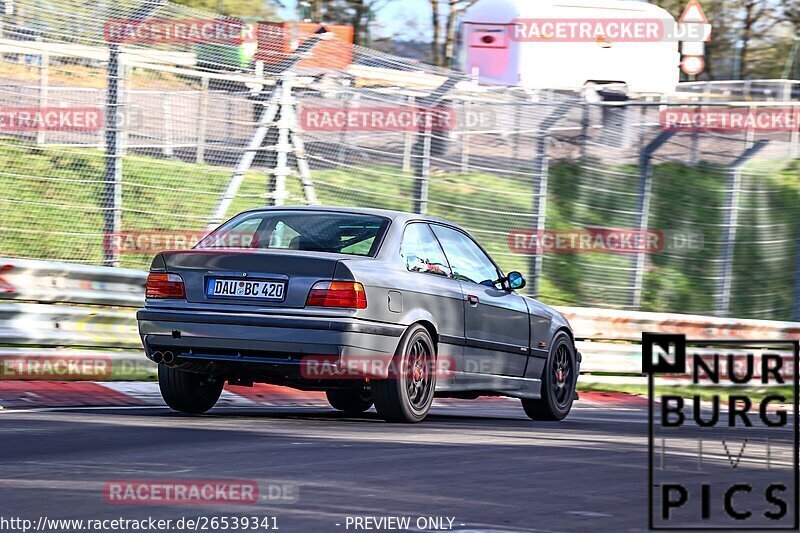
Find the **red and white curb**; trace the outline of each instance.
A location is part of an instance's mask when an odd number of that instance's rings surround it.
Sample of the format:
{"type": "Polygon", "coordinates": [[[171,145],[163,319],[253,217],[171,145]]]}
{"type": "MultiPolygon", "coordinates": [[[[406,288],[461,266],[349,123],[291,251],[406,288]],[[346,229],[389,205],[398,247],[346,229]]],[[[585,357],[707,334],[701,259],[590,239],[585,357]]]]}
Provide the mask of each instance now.
{"type": "MultiPolygon", "coordinates": [[[[79,381],[71,382],[49,381],[0,381],[0,406],[7,408],[40,407],[129,406],[164,406],[158,384],[154,382],[97,382],[79,381]]],[[[324,393],[299,391],[290,388],[261,384],[257,384],[252,387],[227,386],[217,405],[224,407],[286,406],[328,406],[324,393]]]]}
{"type": "MultiPolygon", "coordinates": [[[[0,381],[0,408],[69,407],[165,406],[156,382],[19,381],[0,381]]],[[[261,406],[284,407],[329,407],[324,393],[315,391],[299,391],[291,388],[264,384],[256,384],[252,387],[226,386],[217,405],[221,407],[256,407],[261,406]]],[[[627,407],[646,407],[647,399],[622,393],[604,392],[580,392],[580,404],[627,407]]],[[[486,397],[476,401],[485,406],[492,405],[499,407],[518,404],[518,400],[504,397],[486,397]]],[[[442,406],[475,406],[476,400],[437,399],[436,404],[442,406]]]]}

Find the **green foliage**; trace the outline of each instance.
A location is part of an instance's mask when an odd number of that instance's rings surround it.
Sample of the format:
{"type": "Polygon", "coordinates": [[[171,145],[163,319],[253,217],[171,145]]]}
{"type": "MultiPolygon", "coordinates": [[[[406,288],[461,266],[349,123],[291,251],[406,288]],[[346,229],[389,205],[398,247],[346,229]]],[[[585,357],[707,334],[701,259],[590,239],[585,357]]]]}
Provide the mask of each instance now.
{"type": "Polygon", "coordinates": [[[274,3],[267,0],[172,0],[177,4],[209,12],[220,13],[225,15],[247,19],[272,20],[276,17],[276,12],[274,3]]]}
{"type": "MultiPolygon", "coordinates": [[[[9,144],[0,147],[1,178],[8,192],[4,195],[0,255],[97,263],[103,258],[103,233],[104,157],[100,151],[44,150],[9,144]]],[[[730,177],[727,169],[706,165],[695,167],[665,162],[654,167],[650,227],[665,232],[702,233],[702,250],[668,250],[648,255],[643,294],[643,310],[710,314],[716,307],[723,238],[722,229],[730,177]]],[[[789,319],[792,302],[800,215],[800,160],[745,167],[742,178],[731,309],[731,316],[789,319]]],[[[487,173],[433,173],[429,182],[428,213],[457,222],[473,233],[505,271],[531,272],[532,256],[514,253],[509,241],[510,232],[535,229],[530,168],[511,178],[487,173]]],[[[202,231],[231,174],[228,169],[138,156],[124,158],[122,231],[202,231]]],[[[588,227],[633,228],[638,190],[638,168],[626,164],[598,169],[597,162],[558,162],[550,166],[546,229],[578,229],[588,227]]],[[[633,255],[620,253],[560,253],[546,256],[540,292],[547,303],[608,306],[628,302],[633,255]]],[[[313,173],[317,195],[324,205],[362,206],[411,211],[414,177],[393,168],[376,166],[345,169],[318,170],[313,173]]],[[[266,204],[266,176],[261,171],[247,173],[228,215],[266,204]]],[[[147,269],[151,254],[123,254],[121,266],[147,269]]],[[[297,180],[288,181],[289,203],[302,203],[302,191],[297,180]]]]}

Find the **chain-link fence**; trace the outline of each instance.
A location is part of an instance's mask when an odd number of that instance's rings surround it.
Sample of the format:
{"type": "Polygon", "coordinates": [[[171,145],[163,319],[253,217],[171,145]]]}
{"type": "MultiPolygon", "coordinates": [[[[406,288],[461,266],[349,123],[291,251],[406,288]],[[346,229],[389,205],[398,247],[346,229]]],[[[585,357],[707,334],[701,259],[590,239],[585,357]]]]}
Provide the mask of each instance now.
{"type": "Polygon", "coordinates": [[[349,45],[337,32],[315,33],[316,25],[247,24],[160,1],[79,2],[64,0],[24,0],[3,16],[0,57],[0,255],[146,268],[155,250],[192,245],[206,229],[249,207],[289,204],[353,205],[422,212],[458,222],[474,234],[506,271],[520,270],[530,279],[526,291],[552,303],[778,319],[800,316],[800,238],[798,134],[796,121],[766,128],[750,122],[713,128],[666,128],[665,112],[716,112],[718,116],[796,113],[800,84],[781,81],[684,85],[675,95],[627,100],[610,90],[598,102],[578,94],[482,84],[466,75],[349,45]]]}

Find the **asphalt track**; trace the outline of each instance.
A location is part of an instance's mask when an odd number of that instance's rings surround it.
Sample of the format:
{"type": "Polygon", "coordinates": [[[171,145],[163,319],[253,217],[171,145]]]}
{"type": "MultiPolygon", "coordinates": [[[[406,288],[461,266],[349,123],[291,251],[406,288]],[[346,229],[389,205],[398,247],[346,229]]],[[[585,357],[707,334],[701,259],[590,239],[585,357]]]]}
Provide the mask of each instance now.
{"type": "Polygon", "coordinates": [[[602,404],[580,400],[566,421],[555,423],[529,421],[515,401],[438,404],[424,423],[415,425],[385,424],[371,411],[360,417],[349,417],[324,407],[218,408],[202,417],[183,416],[159,407],[136,408],[24,409],[0,411],[0,437],[3,452],[0,461],[0,515],[28,518],[164,518],[230,516],[275,516],[280,531],[359,531],[347,525],[347,516],[409,516],[413,525],[418,517],[451,517],[456,531],[642,531],[647,529],[647,410],[643,400],[626,405],[602,404]],[[104,500],[104,488],[109,480],[194,480],[213,478],[256,480],[262,487],[272,484],[296,485],[299,491],[295,503],[172,505],[116,505],[104,500]]]}

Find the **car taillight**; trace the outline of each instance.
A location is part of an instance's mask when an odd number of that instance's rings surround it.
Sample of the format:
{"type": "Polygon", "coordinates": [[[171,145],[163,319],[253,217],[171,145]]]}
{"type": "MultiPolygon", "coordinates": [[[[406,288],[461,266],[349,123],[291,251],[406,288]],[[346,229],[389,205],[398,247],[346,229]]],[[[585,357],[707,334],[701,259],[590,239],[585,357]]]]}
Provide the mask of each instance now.
{"type": "Polygon", "coordinates": [[[312,288],[309,294],[306,304],[308,306],[329,307],[363,309],[367,307],[366,295],[362,284],[357,282],[329,281],[317,282],[312,288]]]}
{"type": "Polygon", "coordinates": [[[171,298],[176,299],[185,298],[185,292],[184,283],[181,277],[177,274],[159,273],[151,272],[148,276],[146,286],[146,298],[171,298]]]}

